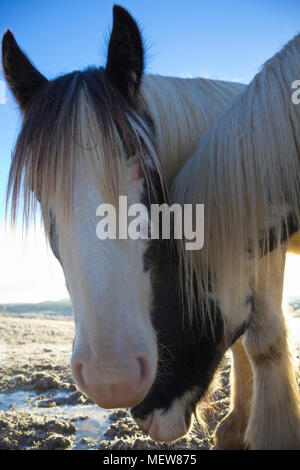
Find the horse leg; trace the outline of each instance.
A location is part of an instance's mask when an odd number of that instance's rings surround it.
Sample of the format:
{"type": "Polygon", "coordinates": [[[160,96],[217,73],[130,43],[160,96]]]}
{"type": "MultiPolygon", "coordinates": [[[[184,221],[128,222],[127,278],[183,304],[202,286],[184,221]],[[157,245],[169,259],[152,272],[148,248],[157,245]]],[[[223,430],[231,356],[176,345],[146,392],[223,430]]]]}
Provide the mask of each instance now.
{"type": "Polygon", "coordinates": [[[250,449],[300,449],[300,406],[298,389],[294,371],[292,357],[288,347],[287,331],[282,310],[282,295],[284,275],[285,251],[278,252],[274,250],[261,261],[259,281],[256,287],[255,305],[252,320],[244,336],[244,344],[254,372],[253,381],[253,397],[250,415],[245,438],[245,442],[250,449]]]}
{"type": "Polygon", "coordinates": [[[244,440],[246,430],[249,418],[253,387],[252,382],[252,369],[246,352],[242,342],[242,338],[239,338],[231,348],[233,358],[231,374],[231,410],[228,415],[224,418],[218,426],[215,433],[215,449],[230,450],[241,450],[246,448],[244,440]]]}
{"type": "Polygon", "coordinates": [[[215,432],[215,449],[245,449],[246,447],[244,439],[249,417],[253,390],[253,374],[250,362],[242,342],[242,332],[248,326],[252,316],[253,304],[253,292],[248,283],[248,279],[243,280],[244,285],[241,284],[241,279],[239,270],[239,266],[229,266],[224,265],[222,270],[219,271],[215,289],[219,307],[223,315],[225,328],[225,344],[232,348],[233,360],[231,371],[231,401],[230,412],[221,422],[218,426],[215,432]]]}

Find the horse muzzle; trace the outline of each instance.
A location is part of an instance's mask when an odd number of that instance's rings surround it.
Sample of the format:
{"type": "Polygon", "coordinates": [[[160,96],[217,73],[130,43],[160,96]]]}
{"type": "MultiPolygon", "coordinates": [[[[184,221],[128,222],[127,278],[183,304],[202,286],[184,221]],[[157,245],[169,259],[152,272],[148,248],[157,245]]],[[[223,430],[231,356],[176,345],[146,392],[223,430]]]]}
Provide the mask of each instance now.
{"type": "Polygon", "coordinates": [[[132,407],[138,405],[146,396],[155,378],[155,371],[150,361],[147,357],[139,357],[127,361],[121,374],[113,374],[106,368],[94,367],[92,361],[84,362],[76,359],[71,361],[71,369],[75,381],[81,390],[101,407],[106,409],[117,408],[132,407]]]}

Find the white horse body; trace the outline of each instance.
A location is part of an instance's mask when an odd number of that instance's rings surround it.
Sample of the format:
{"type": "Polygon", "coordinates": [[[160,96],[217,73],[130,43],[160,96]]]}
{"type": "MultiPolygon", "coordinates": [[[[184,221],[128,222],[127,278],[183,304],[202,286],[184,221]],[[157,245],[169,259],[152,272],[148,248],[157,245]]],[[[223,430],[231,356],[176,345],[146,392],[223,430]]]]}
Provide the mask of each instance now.
{"type": "Polygon", "coordinates": [[[191,292],[191,285],[197,280],[200,294],[206,298],[213,294],[221,307],[228,333],[237,322],[249,321],[249,326],[243,338],[246,354],[241,345],[234,347],[236,371],[235,376],[236,386],[231,415],[223,422],[217,433],[219,446],[225,448],[243,448],[247,446],[253,449],[300,449],[300,404],[292,358],[288,348],[287,331],[282,311],[282,295],[284,275],[285,255],[291,234],[290,249],[295,252],[299,251],[300,192],[299,188],[300,174],[300,107],[292,102],[292,84],[300,75],[300,34],[285,46],[281,51],[268,61],[247,88],[201,140],[197,149],[180,171],[175,180],[172,191],[173,201],[184,203],[205,203],[206,242],[202,251],[191,253],[182,251],[188,280],[182,288],[191,292]],[[252,312],[249,318],[245,302],[249,297],[249,287],[254,299],[252,312]]]}

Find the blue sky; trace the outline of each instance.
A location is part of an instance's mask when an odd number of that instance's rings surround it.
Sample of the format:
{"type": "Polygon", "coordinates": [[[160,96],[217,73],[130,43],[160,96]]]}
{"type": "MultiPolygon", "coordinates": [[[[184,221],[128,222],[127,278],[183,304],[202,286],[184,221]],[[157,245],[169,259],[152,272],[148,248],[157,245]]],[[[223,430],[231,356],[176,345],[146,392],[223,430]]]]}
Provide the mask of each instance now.
{"type": "MultiPolygon", "coordinates": [[[[168,75],[216,78],[249,82],[262,64],[269,58],[300,30],[300,2],[295,0],[247,0],[241,1],[164,0],[120,0],[120,4],[129,10],[141,27],[147,49],[147,72],[168,75]]],[[[18,42],[41,72],[48,78],[93,64],[105,65],[107,41],[112,24],[112,7],[115,2],[108,0],[0,0],[0,32],[1,36],[8,27],[13,31],[18,42]]],[[[16,137],[20,119],[18,108],[7,91],[7,102],[0,105],[0,225],[4,222],[4,198],[11,151],[16,137]]]]}

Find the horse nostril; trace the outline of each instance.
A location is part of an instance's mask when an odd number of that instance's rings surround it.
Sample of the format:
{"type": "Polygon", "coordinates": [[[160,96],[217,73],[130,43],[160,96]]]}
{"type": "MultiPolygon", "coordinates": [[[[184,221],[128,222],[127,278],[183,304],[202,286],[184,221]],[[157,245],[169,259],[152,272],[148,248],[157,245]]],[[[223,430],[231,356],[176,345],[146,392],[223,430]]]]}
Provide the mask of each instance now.
{"type": "Polygon", "coordinates": [[[137,392],[138,392],[143,389],[144,389],[146,383],[148,383],[151,378],[152,374],[151,373],[151,365],[149,359],[146,357],[140,357],[136,359],[139,364],[140,370],[140,381],[137,387],[137,392]]]}

